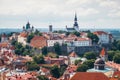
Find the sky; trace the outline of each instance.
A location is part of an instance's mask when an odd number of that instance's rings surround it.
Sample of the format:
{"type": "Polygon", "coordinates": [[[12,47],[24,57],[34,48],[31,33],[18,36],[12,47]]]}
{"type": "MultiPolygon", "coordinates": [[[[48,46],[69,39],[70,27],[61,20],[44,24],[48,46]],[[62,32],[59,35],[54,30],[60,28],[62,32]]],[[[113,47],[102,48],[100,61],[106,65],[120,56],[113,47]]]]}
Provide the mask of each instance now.
{"type": "Polygon", "coordinates": [[[79,28],[101,28],[112,28],[117,29],[115,28],[120,28],[120,8],[119,3],[120,5],[120,0],[0,0],[0,28],[21,28],[29,21],[31,25],[32,27],[32,25],[36,28],[48,28],[49,25],[53,25],[54,28],[65,28],[66,24],[69,27],[73,27],[75,12],[76,12],[78,20],[79,28]]]}

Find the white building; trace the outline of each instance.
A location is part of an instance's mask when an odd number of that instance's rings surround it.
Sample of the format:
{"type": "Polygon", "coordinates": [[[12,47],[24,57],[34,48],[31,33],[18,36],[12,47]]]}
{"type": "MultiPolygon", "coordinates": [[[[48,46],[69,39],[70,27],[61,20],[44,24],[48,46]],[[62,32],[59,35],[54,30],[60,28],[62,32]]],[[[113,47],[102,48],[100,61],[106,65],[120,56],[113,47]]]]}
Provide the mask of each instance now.
{"type": "Polygon", "coordinates": [[[48,47],[53,46],[54,46],[55,43],[59,43],[61,46],[64,42],[64,40],[62,38],[58,37],[54,37],[52,38],[47,40],[47,45],[48,47]]]}
{"type": "Polygon", "coordinates": [[[101,31],[97,31],[93,33],[96,34],[98,36],[99,40],[98,44],[99,43],[103,43],[102,44],[108,43],[112,40],[110,40],[110,36],[107,32],[101,31]]]}
{"type": "Polygon", "coordinates": [[[1,38],[1,42],[7,42],[8,40],[8,38],[5,33],[3,34],[2,34],[1,38]]]}
{"type": "Polygon", "coordinates": [[[22,32],[22,34],[21,32],[19,36],[18,34],[18,42],[24,44],[22,45],[26,45],[28,43],[26,42],[28,33],[26,32],[22,32]]]}
{"type": "Polygon", "coordinates": [[[76,46],[74,47],[83,46],[91,46],[92,44],[92,43],[91,39],[87,38],[82,38],[78,37],[76,38],[68,38],[64,39],[64,40],[68,47],[69,46],[76,46]]]}

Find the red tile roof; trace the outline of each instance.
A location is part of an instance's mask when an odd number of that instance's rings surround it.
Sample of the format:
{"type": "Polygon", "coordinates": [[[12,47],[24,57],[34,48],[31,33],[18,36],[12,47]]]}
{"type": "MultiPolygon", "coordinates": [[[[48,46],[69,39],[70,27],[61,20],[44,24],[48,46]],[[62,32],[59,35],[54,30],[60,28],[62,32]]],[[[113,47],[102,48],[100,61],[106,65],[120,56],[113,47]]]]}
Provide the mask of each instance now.
{"type": "Polygon", "coordinates": [[[75,65],[70,65],[67,67],[67,71],[70,73],[75,72],[77,70],[77,66],[75,65]]]}
{"type": "Polygon", "coordinates": [[[100,56],[105,56],[106,55],[105,48],[103,48],[100,53],[100,56]]]}
{"type": "Polygon", "coordinates": [[[8,47],[8,44],[10,43],[6,42],[2,42],[4,43],[0,43],[0,47],[8,47]]]}
{"type": "Polygon", "coordinates": [[[25,73],[27,74],[19,75],[15,75],[8,77],[7,76],[7,80],[38,80],[34,78],[35,75],[31,73],[25,73]]]}
{"type": "Polygon", "coordinates": [[[77,57],[78,56],[74,51],[70,53],[69,57],[77,57]]]}
{"type": "Polygon", "coordinates": [[[77,41],[87,41],[92,39],[89,38],[81,38],[79,37],[78,36],[77,41]]]}
{"type": "Polygon", "coordinates": [[[45,46],[47,46],[47,39],[45,37],[41,36],[36,36],[31,40],[30,44],[31,46],[37,48],[41,48],[45,46]]]}
{"type": "Polygon", "coordinates": [[[24,32],[20,33],[20,36],[23,37],[27,37],[28,35],[28,33],[27,32],[24,32]]]}
{"type": "Polygon", "coordinates": [[[94,32],[94,34],[99,35],[106,34],[107,35],[109,33],[102,31],[98,31],[94,32]]]}
{"type": "Polygon", "coordinates": [[[109,80],[109,78],[102,73],[94,72],[78,72],[69,80],[109,80]]]}
{"type": "Polygon", "coordinates": [[[116,71],[115,73],[114,71],[113,77],[117,76],[118,77],[120,78],[120,71],[116,71]]]}
{"type": "Polygon", "coordinates": [[[67,37],[78,37],[76,35],[72,34],[71,34],[67,37]]]}

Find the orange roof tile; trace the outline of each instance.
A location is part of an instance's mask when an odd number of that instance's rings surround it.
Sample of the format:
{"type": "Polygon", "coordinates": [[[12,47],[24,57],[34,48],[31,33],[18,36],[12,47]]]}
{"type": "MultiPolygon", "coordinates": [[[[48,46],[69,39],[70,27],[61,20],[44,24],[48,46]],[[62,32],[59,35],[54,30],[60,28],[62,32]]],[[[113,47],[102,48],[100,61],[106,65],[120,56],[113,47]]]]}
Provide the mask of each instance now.
{"type": "Polygon", "coordinates": [[[20,33],[20,36],[23,37],[27,37],[28,35],[28,33],[27,32],[24,32],[20,33]]]}
{"type": "Polygon", "coordinates": [[[10,43],[6,42],[2,42],[4,43],[0,43],[0,47],[8,47],[8,44],[10,43]]]}
{"type": "Polygon", "coordinates": [[[100,56],[105,56],[106,55],[105,48],[103,48],[100,53],[100,56]]]}
{"type": "Polygon", "coordinates": [[[77,57],[77,54],[73,51],[74,52],[70,53],[69,57],[77,57]]]}
{"type": "Polygon", "coordinates": [[[33,36],[35,37],[31,40],[30,44],[32,47],[41,48],[45,46],[47,46],[47,39],[45,37],[41,36],[33,36]]]}
{"type": "Polygon", "coordinates": [[[113,77],[118,76],[120,79],[120,71],[116,71],[115,73],[114,71],[113,77]]]}
{"type": "Polygon", "coordinates": [[[93,72],[78,72],[69,80],[109,80],[107,76],[106,77],[103,73],[93,72]]]}
{"type": "Polygon", "coordinates": [[[100,35],[105,34],[107,34],[105,35],[109,34],[103,31],[97,31],[92,34],[100,35]]]}
{"type": "Polygon", "coordinates": [[[92,39],[89,38],[81,38],[79,37],[78,36],[77,41],[87,41],[92,39]]]}

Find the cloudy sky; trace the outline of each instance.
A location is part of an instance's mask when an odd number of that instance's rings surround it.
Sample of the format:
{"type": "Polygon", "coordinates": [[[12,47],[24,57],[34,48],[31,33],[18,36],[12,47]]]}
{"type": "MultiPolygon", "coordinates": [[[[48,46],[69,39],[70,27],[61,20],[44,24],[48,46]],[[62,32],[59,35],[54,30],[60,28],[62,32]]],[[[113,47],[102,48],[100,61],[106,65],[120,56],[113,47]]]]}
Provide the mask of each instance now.
{"type": "Polygon", "coordinates": [[[49,26],[48,25],[52,24],[55,28],[63,28],[67,25],[69,26],[67,27],[72,27],[73,25],[74,16],[75,12],[77,13],[78,21],[80,28],[120,28],[120,0],[0,0],[0,28],[22,28],[22,26],[26,24],[29,20],[30,24],[38,28],[43,27],[45,28],[49,26]]]}

